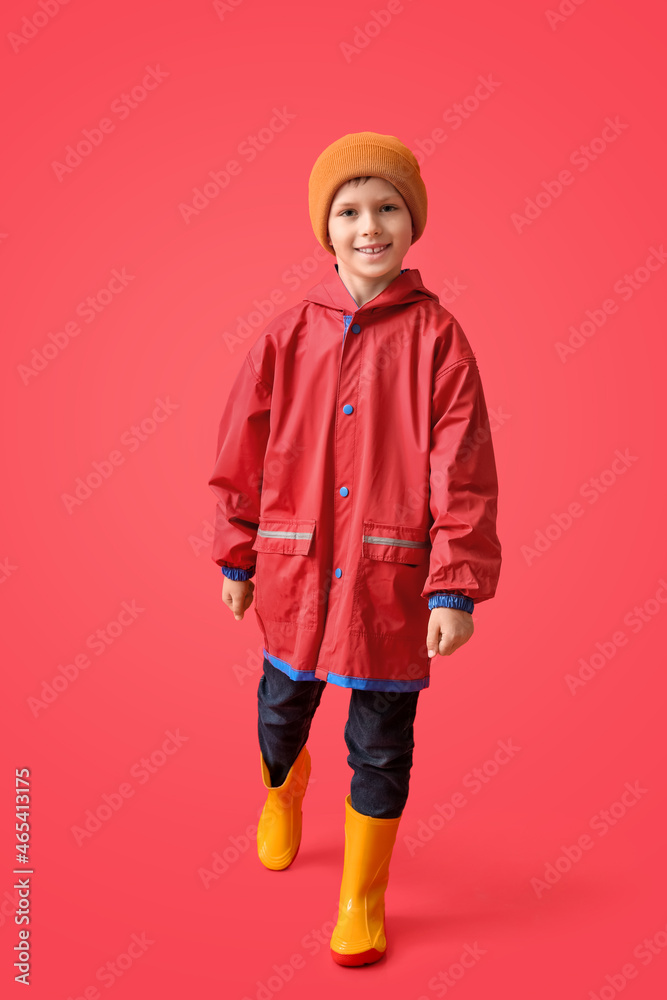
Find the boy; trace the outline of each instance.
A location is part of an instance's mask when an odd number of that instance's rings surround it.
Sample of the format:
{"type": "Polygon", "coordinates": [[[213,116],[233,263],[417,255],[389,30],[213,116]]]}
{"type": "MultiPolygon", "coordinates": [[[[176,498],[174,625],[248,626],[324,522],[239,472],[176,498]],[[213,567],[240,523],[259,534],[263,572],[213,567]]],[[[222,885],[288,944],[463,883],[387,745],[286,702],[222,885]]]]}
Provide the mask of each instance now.
{"type": "Polygon", "coordinates": [[[294,861],[301,841],[302,805],[311,767],[306,741],[326,683],[351,689],[345,736],[353,776],[345,804],[345,852],[337,924],[331,939],[331,957],[341,965],[358,966],[378,961],[386,951],[384,898],[391,856],[408,793],[417,698],[429,684],[430,657],[450,654],[472,637],[474,605],[495,596],[502,552],[496,533],[497,475],[485,401],[475,356],[459,324],[423,284],[418,270],[400,266],[408,249],[424,232],[428,198],[415,156],[395,137],[364,132],[345,135],[322,151],[309,176],[309,210],[314,233],[337,263],[302,301],[271,320],[248,353],[235,380],[220,425],[217,462],[209,484],[218,500],[212,557],[224,574],[222,598],[239,621],[253,601],[264,640],[263,674],[257,691],[261,774],[268,795],[258,825],[258,855],[267,869],[284,870],[294,861]]]}

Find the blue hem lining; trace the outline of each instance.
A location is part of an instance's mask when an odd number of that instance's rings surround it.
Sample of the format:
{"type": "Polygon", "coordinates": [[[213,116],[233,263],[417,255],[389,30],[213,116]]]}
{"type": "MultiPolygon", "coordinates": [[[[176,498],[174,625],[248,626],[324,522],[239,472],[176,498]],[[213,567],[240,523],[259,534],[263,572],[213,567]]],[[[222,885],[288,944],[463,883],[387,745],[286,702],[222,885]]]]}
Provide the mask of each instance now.
{"type": "Polygon", "coordinates": [[[270,654],[263,647],[263,654],[273,666],[285,673],[293,680],[318,680],[314,670],[308,671],[296,670],[289,664],[285,661],[277,657],[270,654]]]}
{"type": "MultiPolygon", "coordinates": [[[[407,681],[386,679],[359,678],[328,672],[327,681],[341,687],[379,691],[411,691],[420,690],[428,687],[430,683],[430,677],[426,677],[407,681]]],[[[321,680],[315,676],[315,670],[308,671],[296,670],[287,662],[270,654],[263,647],[263,654],[272,665],[286,674],[293,680],[321,680]]]]}

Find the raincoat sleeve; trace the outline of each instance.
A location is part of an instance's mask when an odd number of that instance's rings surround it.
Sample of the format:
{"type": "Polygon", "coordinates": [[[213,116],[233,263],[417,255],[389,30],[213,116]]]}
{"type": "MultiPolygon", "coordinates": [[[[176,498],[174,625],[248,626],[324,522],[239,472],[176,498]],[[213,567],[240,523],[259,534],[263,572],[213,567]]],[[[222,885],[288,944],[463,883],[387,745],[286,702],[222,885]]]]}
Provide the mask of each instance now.
{"type": "MultiPolygon", "coordinates": [[[[498,486],[494,452],[486,404],[476,359],[469,347],[465,356],[444,364],[434,375],[429,470],[429,506],[433,521],[430,529],[431,547],[429,573],[421,595],[424,599],[446,590],[456,590],[477,603],[492,598],[496,590],[501,564],[501,548],[496,532],[498,486]]],[[[462,343],[467,344],[459,328],[462,343]]]]}
{"type": "Polygon", "coordinates": [[[252,546],[258,530],[264,458],[268,441],[272,388],[257,372],[250,351],[234,380],[219,426],[217,456],[215,467],[208,483],[217,499],[212,548],[212,560],[222,568],[224,574],[234,579],[249,579],[254,573],[256,556],[252,546]]]}

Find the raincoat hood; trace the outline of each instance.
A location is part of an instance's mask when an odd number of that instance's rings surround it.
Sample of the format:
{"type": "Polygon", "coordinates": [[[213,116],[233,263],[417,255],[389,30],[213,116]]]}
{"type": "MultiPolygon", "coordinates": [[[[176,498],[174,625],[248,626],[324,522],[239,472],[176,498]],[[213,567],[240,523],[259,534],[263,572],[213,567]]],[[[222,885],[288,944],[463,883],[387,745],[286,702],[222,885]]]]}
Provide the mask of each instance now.
{"type": "Polygon", "coordinates": [[[338,264],[334,264],[334,268],[330,268],[321,282],[309,290],[304,297],[305,301],[349,314],[354,312],[358,315],[429,300],[439,303],[438,296],[424,286],[418,269],[404,269],[401,274],[392,280],[386,288],[363,306],[359,308],[345,285],[338,271],[338,264]]]}

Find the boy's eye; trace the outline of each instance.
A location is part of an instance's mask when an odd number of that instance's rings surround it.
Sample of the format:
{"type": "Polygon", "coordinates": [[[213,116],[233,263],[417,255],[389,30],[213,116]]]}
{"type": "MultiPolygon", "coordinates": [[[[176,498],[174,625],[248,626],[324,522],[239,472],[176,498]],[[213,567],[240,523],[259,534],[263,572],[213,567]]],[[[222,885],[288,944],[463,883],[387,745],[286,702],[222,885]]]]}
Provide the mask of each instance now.
{"type": "MultiPolygon", "coordinates": [[[[396,206],[388,204],[387,205],[383,205],[380,210],[387,208],[392,210],[396,210],[396,206]]],[[[353,212],[356,210],[349,209],[341,211],[341,216],[346,216],[349,212],[353,212]]]]}

